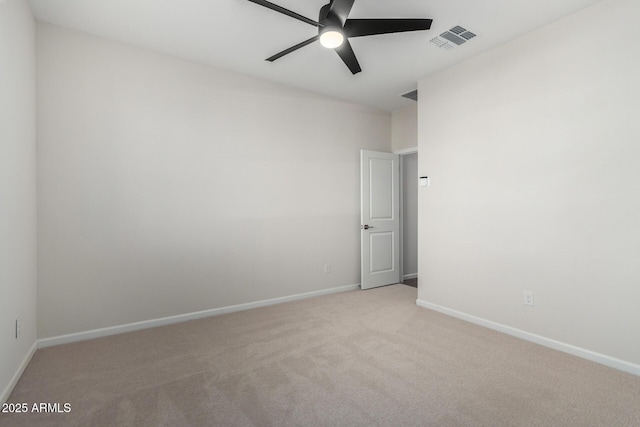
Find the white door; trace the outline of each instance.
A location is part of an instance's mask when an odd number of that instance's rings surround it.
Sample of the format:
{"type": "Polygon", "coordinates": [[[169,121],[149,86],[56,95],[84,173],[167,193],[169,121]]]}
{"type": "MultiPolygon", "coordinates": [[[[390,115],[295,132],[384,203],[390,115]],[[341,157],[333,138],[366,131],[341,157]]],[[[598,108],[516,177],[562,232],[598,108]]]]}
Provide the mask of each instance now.
{"type": "Polygon", "coordinates": [[[365,150],[361,150],[361,288],[366,289],[400,282],[399,249],[399,231],[400,227],[399,208],[400,177],[399,170],[399,156],[395,154],[365,150]]]}

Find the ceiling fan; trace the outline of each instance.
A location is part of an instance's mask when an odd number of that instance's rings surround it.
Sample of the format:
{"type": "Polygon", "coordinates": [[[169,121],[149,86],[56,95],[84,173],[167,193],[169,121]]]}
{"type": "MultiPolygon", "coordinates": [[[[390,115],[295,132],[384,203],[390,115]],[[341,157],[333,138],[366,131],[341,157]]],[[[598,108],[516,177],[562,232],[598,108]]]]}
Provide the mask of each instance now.
{"type": "Polygon", "coordinates": [[[355,0],[332,0],[320,8],[318,22],[265,0],[248,0],[254,3],[314,26],[318,28],[318,35],[282,51],[266,59],[271,62],[312,43],[319,40],[322,46],[334,49],[352,73],[356,74],[362,71],[354,52],[349,42],[349,38],[392,33],[423,30],[429,30],[433,19],[349,19],[348,17],[355,0]]]}

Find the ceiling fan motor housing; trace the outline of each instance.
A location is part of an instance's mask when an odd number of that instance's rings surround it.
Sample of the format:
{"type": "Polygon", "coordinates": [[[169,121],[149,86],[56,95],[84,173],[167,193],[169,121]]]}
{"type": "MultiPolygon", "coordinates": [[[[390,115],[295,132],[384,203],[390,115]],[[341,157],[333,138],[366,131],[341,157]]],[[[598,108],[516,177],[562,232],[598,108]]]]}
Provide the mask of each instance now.
{"type": "Polygon", "coordinates": [[[342,31],[344,23],[340,19],[339,17],[334,14],[330,12],[331,3],[328,3],[320,9],[318,21],[320,25],[318,29],[320,35],[325,31],[329,29],[342,31]]]}
{"type": "Polygon", "coordinates": [[[330,3],[325,5],[320,9],[318,23],[319,21],[318,32],[321,45],[327,48],[336,48],[342,45],[346,37],[343,28],[343,23],[337,15],[331,12],[332,3],[330,3]]]}

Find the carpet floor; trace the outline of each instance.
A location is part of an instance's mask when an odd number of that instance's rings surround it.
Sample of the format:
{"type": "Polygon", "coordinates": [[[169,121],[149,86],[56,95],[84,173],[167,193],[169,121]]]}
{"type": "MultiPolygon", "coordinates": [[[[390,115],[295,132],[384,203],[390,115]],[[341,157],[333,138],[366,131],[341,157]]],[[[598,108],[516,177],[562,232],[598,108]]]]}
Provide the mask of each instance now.
{"type": "Polygon", "coordinates": [[[396,285],[382,288],[330,295],[178,324],[38,350],[9,399],[10,403],[28,403],[28,413],[0,413],[0,426],[608,426],[640,426],[640,378],[415,306],[417,290],[408,286],[396,285]],[[33,412],[33,403],[58,403],[60,412],[33,412]]]}

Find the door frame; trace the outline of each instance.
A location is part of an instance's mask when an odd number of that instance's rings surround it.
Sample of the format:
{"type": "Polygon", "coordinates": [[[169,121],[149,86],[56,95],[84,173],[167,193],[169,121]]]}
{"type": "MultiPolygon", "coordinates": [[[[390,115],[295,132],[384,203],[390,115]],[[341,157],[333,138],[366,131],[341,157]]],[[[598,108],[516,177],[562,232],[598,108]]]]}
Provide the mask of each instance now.
{"type": "MultiPolygon", "coordinates": [[[[418,146],[417,146],[399,150],[395,150],[391,153],[399,155],[400,190],[399,194],[400,210],[400,228],[399,235],[400,241],[399,245],[400,263],[399,267],[400,271],[400,278],[401,284],[404,280],[404,199],[405,195],[404,186],[404,156],[412,154],[418,154],[418,146]]],[[[419,202],[418,204],[418,217],[419,215],[419,202]]],[[[418,276],[419,272],[417,272],[418,276]]]]}

